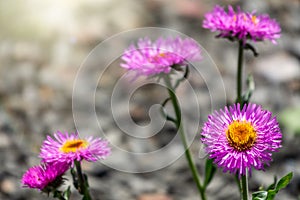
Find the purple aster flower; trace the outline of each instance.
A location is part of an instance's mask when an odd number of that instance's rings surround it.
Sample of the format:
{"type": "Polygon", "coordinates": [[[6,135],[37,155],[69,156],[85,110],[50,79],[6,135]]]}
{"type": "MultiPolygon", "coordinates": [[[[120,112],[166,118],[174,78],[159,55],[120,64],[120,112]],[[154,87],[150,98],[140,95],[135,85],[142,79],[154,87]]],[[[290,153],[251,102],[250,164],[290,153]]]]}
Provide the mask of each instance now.
{"type": "Polygon", "coordinates": [[[261,106],[254,104],[247,104],[241,109],[239,104],[232,105],[234,106],[226,107],[223,111],[222,108],[219,112],[215,111],[212,115],[208,116],[208,121],[205,123],[201,133],[202,137],[202,141],[206,146],[206,151],[209,155],[210,158],[214,159],[214,163],[219,167],[224,169],[224,172],[229,171],[232,173],[237,173],[240,175],[245,175],[247,170],[251,174],[252,167],[258,170],[263,170],[266,163],[268,166],[272,156],[271,152],[277,151],[277,149],[281,147],[281,140],[282,136],[280,130],[276,117],[272,117],[272,113],[266,110],[262,110],[261,106]]]}
{"type": "Polygon", "coordinates": [[[148,38],[139,39],[137,46],[132,45],[126,50],[122,56],[122,60],[126,63],[121,63],[121,66],[126,69],[134,71],[139,75],[151,76],[163,73],[167,74],[171,72],[172,67],[178,66],[187,65],[189,61],[199,61],[202,59],[201,55],[201,51],[198,44],[193,40],[189,38],[183,39],[179,37],[174,38],[170,37],[165,39],[164,38],[160,38],[153,42],[148,38]]]}
{"type": "Polygon", "coordinates": [[[27,170],[23,176],[21,181],[22,183],[25,187],[34,188],[42,190],[51,185],[55,182],[68,170],[69,166],[63,163],[58,163],[52,164],[54,163],[48,164],[42,163],[42,164],[35,166],[32,167],[27,170]]]}
{"type": "Polygon", "coordinates": [[[58,131],[54,135],[54,139],[49,136],[47,138],[44,142],[41,148],[40,156],[43,162],[51,163],[54,162],[60,162],[70,164],[73,166],[75,160],[80,161],[84,159],[88,161],[93,162],[97,161],[97,160],[106,158],[110,153],[110,149],[108,146],[108,142],[99,138],[88,137],[83,139],[79,138],[78,133],[63,133],[58,131]]]}
{"type": "Polygon", "coordinates": [[[254,41],[271,40],[275,45],[277,40],[280,36],[281,29],[279,25],[276,20],[272,19],[266,14],[260,15],[256,15],[255,12],[250,13],[248,12],[242,12],[239,7],[236,13],[231,6],[228,6],[228,12],[225,11],[223,7],[217,5],[212,12],[207,13],[203,22],[203,28],[209,29],[213,32],[217,31],[220,33],[218,37],[222,37],[232,39],[236,38],[243,41],[245,43],[248,38],[254,41]]]}

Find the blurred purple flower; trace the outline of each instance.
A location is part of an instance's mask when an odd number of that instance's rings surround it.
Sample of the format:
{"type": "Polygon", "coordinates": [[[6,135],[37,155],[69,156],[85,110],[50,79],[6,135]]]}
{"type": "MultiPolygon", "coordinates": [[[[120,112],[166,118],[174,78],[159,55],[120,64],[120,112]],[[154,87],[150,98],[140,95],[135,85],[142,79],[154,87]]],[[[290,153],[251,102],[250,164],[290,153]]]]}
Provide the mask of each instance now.
{"type": "Polygon", "coordinates": [[[193,40],[189,38],[184,39],[179,37],[174,38],[170,37],[165,39],[164,38],[160,38],[153,42],[148,38],[143,38],[138,40],[137,48],[134,44],[127,48],[122,56],[123,63],[121,63],[121,67],[130,70],[135,71],[139,75],[151,76],[163,73],[167,74],[171,72],[172,67],[186,65],[191,61],[198,61],[202,60],[201,51],[198,44],[193,40]]]}
{"type": "Polygon", "coordinates": [[[106,158],[110,153],[110,149],[108,146],[108,142],[99,138],[88,137],[84,139],[80,139],[77,133],[63,133],[58,131],[54,135],[54,140],[48,135],[41,148],[40,156],[43,162],[50,163],[60,162],[73,165],[75,160],[80,161],[84,159],[91,162],[94,162],[100,159],[106,158]]]}
{"type": "Polygon", "coordinates": [[[234,105],[229,107],[225,107],[224,112],[221,108],[220,112],[215,111],[212,115],[208,116],[208,121],[205,123],[201,133],[202,137],[202,141],[206,146],[206,151],[209,155],[210,158],[214,159],[214,163],[219,167],[224,169],[224,172],[229,171],[232,173],[237,173],[240,175],[245,175],[247,170],[251,174],[252,167],[258,170],[263,170],[266,163],[268,166],[272,156],[271,152],[277,151],[277,149],[281,147],[281,140],[282,136],[280,130],[276,117],[272,117],[272,113],[266,110],[262,110],[261,106],[254,104],[247,104],[241,109],[239,104],[234,105]]]}
{"type": "Polygon", "coordinates": [[[57,163],[53,164],[53,163],[50,164],[46,163],[42,163],[42,164],[29,168],[24,174],[21,181],[24,187],[34,188],[42,190],[48,186],[52,185],[55,181],[67,171],[69,167],[70,166],[64,163],[57,163]]]}
{"type": "Polygon", "coordinates": [[[255,41],[269,40],[276,44],[276,41],[280,36],[281,29],[279,25],[276,20],[272,19],[266,14],[260,15],[256,15],[255,12],[250,13],[248,12],[242,12],[239,7],[236,13],[233,9],[232,6],[228,6],[228,12],[225,11],[223,7],[217,5],[212,12],[207,13],[203,22],[203,28],[209,29],[213,32],[219,31],[219,37],[227,38],[232,39],[236,38],[243,41],[245,43],[247,39],[255,41]]]}

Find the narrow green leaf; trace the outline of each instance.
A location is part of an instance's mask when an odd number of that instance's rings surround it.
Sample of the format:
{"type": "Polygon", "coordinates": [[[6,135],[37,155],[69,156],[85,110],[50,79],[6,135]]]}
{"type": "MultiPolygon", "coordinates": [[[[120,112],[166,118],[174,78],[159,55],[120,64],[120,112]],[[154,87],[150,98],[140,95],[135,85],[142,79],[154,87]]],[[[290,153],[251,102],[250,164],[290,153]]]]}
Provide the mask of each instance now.
{"type": "Polygon", "coordinates": [[[250,73],[247,78],[247,86],[248,88],[246,92],[243,96],[243,101],[247,103],[249,102],[253,92],[255,89],[255,84],[253,76],[250,73]]]}
{"type": "Polygon", "coordinates": [[[88,176],[85,174],[83,174],[85,187],[88,188],[89,186],[88,180],[88,176]]]}
{"type": "Polygon", "coordinates": [[[259,56],[259,54],[255,48],[254,46],[249,43],[246,43],[244,47],[244,49],[252,51],[252,52],[255,57],[259,56]]]}
{"type": "Polygon", "coordinates": [[[273,200],[275,197],[277,193],[277,191],[275,190],[270,190],[268,191],[267,200],[273,200]]]}
{"type": "Polygon", "coordinates": [[[254,192],[252,195],[252,200],[266,200],[268,195],[268,192],[266,191],[256,191],[258,192],[254,192]]]}
{"type": "Polygon", "coordinates": [[[76,189],[78,188],[78,182],[77,173],[75,169],[73,168],[71,168],[71,173],[73,181],[73,184],[76,189]]]}
{"type": "Polygon", "coordinates": [[[67,200],[69,200],[71,195],[70,185],[63,193],[64,198],[67,200]]]}
{"type": "Polygon", "coordinates": [[[282,189],[286,187],[290,182],[293,176],[293,172],[291,172],[289,173],[283,177],[279,180],[276,186],[276,190],[277,192],[282,189]]]}
{"type": "Polygon", "coordinates": [[[277,178],[278,177],[274,176],[274,182],[272,184],[268,186],[267,191],[272,190],[274,190],[276,186],[277,182],[277,178]]]}
{"type": "Polygon", "coordinates": [[[205,167],[205,175],[204,188],[206,188],[211,181],[216,171],[216,167],[214,166],[213,161],[212,159],[207,159],[205,167]]]}
{"type": "Polygon", "coordinates": [[[242,186],[239,178],[239,174],[237,172],[234,177],[237,185],[238,187],[238,189],[241,193],[242,189],[242,186]]]}

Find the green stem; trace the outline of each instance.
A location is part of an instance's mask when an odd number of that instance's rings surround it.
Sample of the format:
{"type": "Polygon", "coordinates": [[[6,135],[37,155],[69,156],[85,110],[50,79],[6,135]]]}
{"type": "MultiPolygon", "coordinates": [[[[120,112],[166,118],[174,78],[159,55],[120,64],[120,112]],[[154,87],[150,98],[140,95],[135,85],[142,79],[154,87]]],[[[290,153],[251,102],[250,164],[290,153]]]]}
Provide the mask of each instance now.
{"type": "Polygon", "coordinates": [[[238,189],[241,193],[242,189],[241,182],[239,176],[238,172],[237,174],[236,172],[235,179],[236,183],[238,187],[238,189]]]}
{"type": "Polygon", "coordinates": [[[164,79],[168,88],[168,92],[171,100],[172,102],[176,117],[176,127],[178,130],[179,131],[182,143],[185,150],[185,155],[189,165],[194,181],[196,182],[197,188],[200,194],[202,200],[206,200],[205,191],[200,182],[200,180],[199,175],[193,160],[192,157],[189,147],[187,143],[186,137],[184,131],[182,122],[181,117],[181,113],[179,105],[175,94],[173,90],[174,90],[170,81],[169,77],[165,77],[164,79]]]}
{"type": "Polygon", "coordinates": [[[88,184],[86,179],[83,175],[82,172],[81,165],[80,161],[74,161],[76,169],[78,180],[78,189],[79,193],[80,193],[85,197],[82,199],[87,200],[92,200],[92,199],[89,193],[88,184]]]}
{"type": "Polygon", "coordinates": [[[242,196],[242,200],[248,200],[248,192],[249,194],[248,189],[248,178],[247,171],[245,175],[242,175],[241,180],[242,192],[241,190],[242,196]]]}
{"type": "Polygon", "coordinates": [[[240,103],[241,105],[242,106],[243,106],[242,89],[242,79],[243,63],[243,41],[239,41],[238,59],[237,68],[237,96],[236,103],[240,103]]]}
{"type": "MultiPolygon", "coordinates": [[[[237,68],[237,96],[236,103],[240,103],[241,107],[243,106],[244,102],[244,100],[242,96],[242,88],[243,80],[242,76],[243,68],[243,51],[244,49],[242,40],[240,40],[239,43],[238,57],[237,68]]],[[[242,176],[240,180],[241,182],[239,185],[240,190],[241,192],[242,200],[248,200],[248,180],[247,171],[246,174],[242,176]]]]}

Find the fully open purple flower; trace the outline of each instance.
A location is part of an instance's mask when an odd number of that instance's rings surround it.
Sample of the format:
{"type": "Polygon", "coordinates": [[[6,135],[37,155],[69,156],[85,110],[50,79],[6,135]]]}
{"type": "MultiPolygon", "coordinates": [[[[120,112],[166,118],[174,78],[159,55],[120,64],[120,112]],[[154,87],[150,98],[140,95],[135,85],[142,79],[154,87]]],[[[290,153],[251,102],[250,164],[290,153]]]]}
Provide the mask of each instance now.
{"type": "Polygon", "coordinates": [[[99,138],[88,137],[88,138],[81,139],[77,133],[63,133],[58,131],[54,135],[54,139],[48,135],[41,148],[40,156],[43,162],[50,163],[54,163],[58,162],[70,164],[73,166],[75,160],[80,161],[84,159],[88,161],[94,162],[100,159],[106,158],[110,153],[110,149],[108,146],[108,142],[103,140],[99,138]]]}
{"type": "Polygon", "coordinates": [[[276,39],[280,37],[281,28],[280,27],[276,20],[272,19],[266,14],[260,15],[256,15],[255,12],[242,12],[239,7],[236,13],[230,5],[228,8],[228,12],[225,11],[223,7],[217,5],[212,12],[207,13],[203,22],[203,28],[209,29],[213,32],[218,31],[220,37],[228,38],[232,39],[236,38],[244,42],[248,39],[255,41],[269,40],[276,44],[276,39]]]}
{"type": "Polygon", "coordinates": [[[216,111],[208,117],[208,121],[205,123],[201,133],[202,137],[202,141],[206,146],[206,151],[213,160],[216,165],[224,169],[224,172],[229,171],[232,173],[237,173],[240,175],[245,175],[247,170],[251,174],[252,167],[258,170],[264,170],[264,164],[268,165],[271,160],[272,152],[277,151],[277,149],[281,147],[281,140],[282,136],[280,130],[276,117],[272,117],[272,113],[266,110],[262,110],[261,106],[254,104],[247,104],[241,109],[239,104],[232,105],[234,106],[226,107],[223,111],[222,109],[218,112],[216,111]]]}
{"type": "Polygon", "coordinates": [[[173,66],[180,65],[186,65],[190,61],[200,61],[202,57],[201,56],[201,51],[198,44],[194,40],[187,38],[184,39],[179,37],[174,38],[170,37],[165,39],[164,38],[160,38],[153,42],[148,38],[143,38],[138,41],[137,48],[135,45],[131,45],[128,49],[127,48],[122,56],[123,63],[121,63],[121,67],[134,71],[139,75],[143,75],[147,76],[156,75],[162,73],[169,74],[173,66]]]}
{"type": "Polygon", "coordinates": [[[25,187],[34,188],[42,190],[48,186],[52,185],[55,181],[67,171],[69,167],[70,166],[64,163],[46,164],[44,163],[39,165],[29,168],[24,174],[21,181],[22,183],[25,187]]]}

